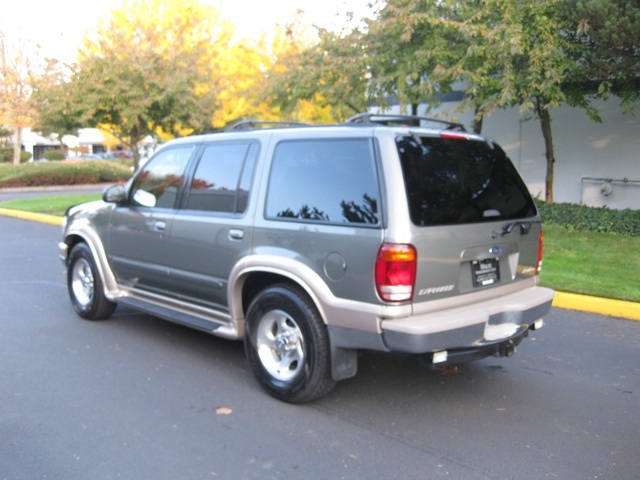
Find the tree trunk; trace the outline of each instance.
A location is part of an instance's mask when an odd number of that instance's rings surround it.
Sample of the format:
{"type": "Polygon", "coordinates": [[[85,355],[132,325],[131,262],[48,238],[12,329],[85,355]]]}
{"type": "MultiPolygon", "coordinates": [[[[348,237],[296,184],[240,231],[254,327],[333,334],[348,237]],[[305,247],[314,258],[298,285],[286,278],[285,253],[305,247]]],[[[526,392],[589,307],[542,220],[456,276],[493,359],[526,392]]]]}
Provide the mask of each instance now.
{"type": "Polygon", "coordinates": [[[21,160],[22,134],[22,128],[18,126],[14,127],[13,140],[13,165],[19,165],[21,160]]]}
{"type": "Polygon", "coordinates": [[[543,135],[545,144],[545,153],[547,168],[546,167],[545,188],[545,200],[547,204],[554,204],[554,198],[553,191],[554,171],[555,157],[551,126],[551,117],[548,109],[542,105],[542,100],[537,98],[536,105],[537,114],[540,120],[543,135]]]}
{"type": "Polygon", "coordinates": [[[479,107],[476,107],[475,111],[474,112],[474,117],[472,126],[473,130],[473,133],[477,134],[481,134],[483,123],[483,114],[479,114],[479,107]]]}
{"type": "Polygon", "coordinates": [[[131,142],[130,146],[133,156],[134,167],[134,171],[138,171],[140,164],[140,156],[138,144],[137,142],[131,142]]]}
{"type": "Polygon", "coordinates": [[[412,103],[411,106],[411,115],[413,116],[417,116],[418,110],[418,106],[420,105],[416,103],[412,103]]]}

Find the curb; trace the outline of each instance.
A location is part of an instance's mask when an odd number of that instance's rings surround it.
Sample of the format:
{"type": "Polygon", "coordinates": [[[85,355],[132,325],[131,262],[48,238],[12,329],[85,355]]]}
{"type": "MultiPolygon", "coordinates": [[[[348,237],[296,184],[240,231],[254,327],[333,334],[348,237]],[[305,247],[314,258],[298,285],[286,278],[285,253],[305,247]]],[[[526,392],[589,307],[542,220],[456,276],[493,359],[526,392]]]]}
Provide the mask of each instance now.
{"type": "MultiPolygon", "coordinates": [[[[551,306],[558,308],[592,313],[632,320],[640,321],[640,303],[608,299],[576,294],[561,292],[557,292],[551,306]]],[[[56,216],[10,209],[0,208],[0,215],[6,216],[18,219],[28,220],[55,225],[61,226],[64,218],[56,216]]]]}
{"type": "Polygon", "coordinates": [[[626,319],[640,321],[640,303],[601,298],[563,292],[556,292],[552,306],[559,308],[594,313],[626,319]]]}
{"type": "Polygon", "coordinates": [[[0,215],[11,217],[13,218],[26,220],[35,221],[48,224],[61,226],[63,222],[63,218],[57,216],[38,213],[28,212],[17,210],[2,208],[0,208],[0,215]]]}

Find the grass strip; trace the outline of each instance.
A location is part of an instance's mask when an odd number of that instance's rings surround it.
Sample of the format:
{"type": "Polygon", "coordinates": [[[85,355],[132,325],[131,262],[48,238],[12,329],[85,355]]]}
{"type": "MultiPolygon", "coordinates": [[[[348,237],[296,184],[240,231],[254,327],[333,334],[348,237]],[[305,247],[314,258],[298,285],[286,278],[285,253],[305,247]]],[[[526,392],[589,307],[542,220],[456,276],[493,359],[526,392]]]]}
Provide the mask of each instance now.
{"type": "Polygon", "coordinates": [[[63,216],[69,207],[75,205],[101,199],[103,195],[97,194],[80,194],[76,195],[68,195],[40,197],[11,200],[0,202],[0,207],[4,208],[59,216],[63,216]]]}
{"type": "Polygon", "coordinates": [[[543,285],[560,291],[635,302],[640,302],[640,237],[633,237],[594,232],[571,231],[562,227],[546,225],[544,229],[545,235],[543,263],[541,278],[543,285]]]}

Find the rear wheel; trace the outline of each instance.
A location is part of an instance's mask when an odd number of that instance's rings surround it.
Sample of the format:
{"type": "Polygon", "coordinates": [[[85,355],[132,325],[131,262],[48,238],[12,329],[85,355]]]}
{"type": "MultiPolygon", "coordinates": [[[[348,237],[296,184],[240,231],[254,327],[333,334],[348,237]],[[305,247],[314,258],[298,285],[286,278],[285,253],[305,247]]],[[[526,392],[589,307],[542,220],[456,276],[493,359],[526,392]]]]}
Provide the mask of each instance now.
{"type": "Polygon", "coordinates": [[[103,284],[90,249],[85,243],[79,243],[71,251],[68,264],[67,279],[68,289],[71,302],[78,315],[85,319],[94,320],[104,319],[110,317],[116,308],[116,304],[107,299],[104,293],[103,284]]]}
{"type": "Polygon", "coordinates": [[[254,374],[261,385],[269,394],[281,400],[292,403],[304,403],[318,398],[329,392],[335,384],[331,377],[331,362],[328,332],[315,306],[302,289],[296,286],[280,284],[265,289],[255,298],[248,309],[244,344],[247,358],[254,374]]]}

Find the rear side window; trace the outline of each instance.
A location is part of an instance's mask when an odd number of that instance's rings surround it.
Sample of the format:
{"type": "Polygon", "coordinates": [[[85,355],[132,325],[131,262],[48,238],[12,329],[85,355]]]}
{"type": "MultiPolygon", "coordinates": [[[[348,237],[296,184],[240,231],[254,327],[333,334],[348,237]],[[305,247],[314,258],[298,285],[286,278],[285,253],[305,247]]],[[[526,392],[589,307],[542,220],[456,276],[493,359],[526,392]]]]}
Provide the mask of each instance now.
{"type": "Polygon", "coordinates": [[[323,140],[286,141],[278,144],[274,156],[270,176],[266,212],[268,218],[305,220],[305,221],[341,224],[364,224],[375,225],[379,223],[378,200],[378,192],[373,151],[370,139],[334,139],[323,140]]]}
{"type": "Polygon", "coordinates": [[[186,209],[215,212],[234,213],[243,213],[246,209],[249,193],[249,189],[258,150],[257,144],[252,143],[234,143],[230,144],[212,144],[206,146],[196,168],[189,190],[186,209]]]}
{"type": "Polygon", "coordinates": [[[412,223],[420,226],[449,225],[521,218],[535,216],[536,209],[530,194],[515,168],[501,148],[495,145],[480,141],[431,137],[406,136],[397,138],[397,145],[401,160],[412,223]]]}

